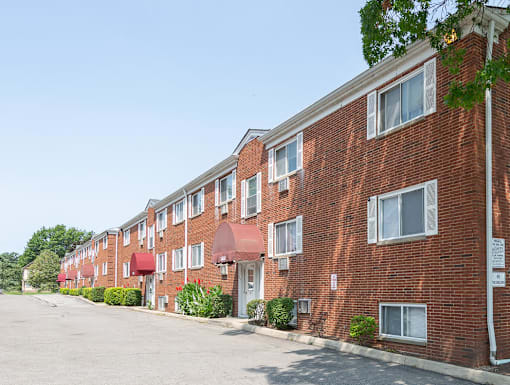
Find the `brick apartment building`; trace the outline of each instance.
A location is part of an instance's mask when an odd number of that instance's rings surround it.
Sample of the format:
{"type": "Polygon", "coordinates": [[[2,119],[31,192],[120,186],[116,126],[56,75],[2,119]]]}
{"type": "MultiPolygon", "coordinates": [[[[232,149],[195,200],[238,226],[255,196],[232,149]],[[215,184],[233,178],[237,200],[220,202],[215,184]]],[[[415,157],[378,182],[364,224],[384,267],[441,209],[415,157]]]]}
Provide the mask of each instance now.
{"type": "MultiPolygon", "coordinates": [[[[105,230],[62,260],[61,284],[76,287],[84,285],[140,287],[145,294],[145,301],[164,311],[175,311],[176,287],[199,278],[209,284],[220,284],[234,299],[234,316],[246,316],[246,303],[255,298],[291,297],[297,301],[297,328],[307,330],[312,319],[325,318],[325,334],[347,341],[350,318],[361,314],[375,316],[379,326],[377,345],[414,355],[470,366],[486,365],[489,361],[489,338],[487,325],[486,206],[486,104],[478,105],[470,111],[448,108],[443,102],[450,81],[472,79],[485,60],[489,39],[467,23],[465,36],[455,43],[468,50],[460,74],[451,76],[425,41],[412,44],[404,58],[387,58],[271,130],[249,130],[229,157],[161,200],[150,199],[143,211],[115,229],[105,230]]],[[[499,82],[492,91],[493,193],[493,238],[510,238],[510,87],[499,82]]],[[[510,357],[510,288],[494,287],[494,322],[498,359],[510,357]]],[[[494,21],[496,37],[493,50],[495,58],[505,52],[510,17],[502,10],[487,7],[482,23],[494,21]]],[[[494,268],[505,276],[510,269],[507,261],[505,268],[494,268]]]]}

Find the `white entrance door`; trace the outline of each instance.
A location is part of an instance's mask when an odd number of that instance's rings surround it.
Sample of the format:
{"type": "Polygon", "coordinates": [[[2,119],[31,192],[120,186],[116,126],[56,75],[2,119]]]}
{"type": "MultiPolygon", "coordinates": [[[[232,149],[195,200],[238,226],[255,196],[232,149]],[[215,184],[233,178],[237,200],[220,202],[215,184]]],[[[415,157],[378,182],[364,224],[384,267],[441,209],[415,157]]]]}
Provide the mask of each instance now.
{"type": "Polygon", "coordinates": [[[239,303],[238,310],[239,317],[247,317],[246,305],[252,300],[262,298],[261,287],[262,287],[261,283],[262,273],[261,275],[262,263],[260,262],[251,262],[247,263],[239,263],[238,267],[239,303]]]}
{"type": "Polygon", "coordinates": [[[146,304],[147,306],[149,301],[150,301],[153,308],[155,307],[155,290],[154,286],[155,282],[154,279],[154,275],[146,275],[146,291],[145,296],[146,300],[146,304]]]}

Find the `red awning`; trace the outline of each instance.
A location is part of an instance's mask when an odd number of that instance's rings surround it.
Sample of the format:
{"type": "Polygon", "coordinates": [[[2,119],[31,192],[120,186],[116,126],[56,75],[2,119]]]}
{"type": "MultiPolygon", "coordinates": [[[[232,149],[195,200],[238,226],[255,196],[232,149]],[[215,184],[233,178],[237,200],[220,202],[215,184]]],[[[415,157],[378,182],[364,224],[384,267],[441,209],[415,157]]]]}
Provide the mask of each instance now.
{"type": "Polygon", "coordinates": [[[66,274],[64,273],[60,273],[62,274],[58,274],[57,281],[58,282],[65,282],[66,280],[66,274]]]}
{"type": "Polygon", "coordinates": [[[88,264],[86,264],[82,265],[81,270],[81,277],[84,278],[89,278],[94,277],[94,266],[90,263],[88,264]]]}
{"type": "Polygon", "coordinates": [[[130,265],[130,276],[136,276],[149,275],[154,273],[156,269],[155,268],[155,259],[152,253],[133,253],[131,258],[130,265]]]}
{"type": "Polygon", "coordinates": [[[256,225],[239,224],[235,224],[224,222],[218,226],[215,235],[212,250],[212,263],[222,263],[246,260],[258,260],[264,251],[264,244],[262,234],[256,225]]]}
{"type": "Polygon", "coordinates": [[[72,280],[76,279],[77,275],[77,271],[75,270],[69,270],[67,273],[66,280],[72,280]]]}

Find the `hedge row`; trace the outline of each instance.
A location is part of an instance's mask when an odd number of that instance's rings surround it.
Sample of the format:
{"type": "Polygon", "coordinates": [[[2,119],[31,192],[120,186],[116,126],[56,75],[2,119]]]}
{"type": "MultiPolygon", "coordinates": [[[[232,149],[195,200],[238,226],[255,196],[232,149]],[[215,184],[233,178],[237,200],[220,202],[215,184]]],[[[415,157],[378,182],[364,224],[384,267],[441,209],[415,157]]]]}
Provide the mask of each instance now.
{"type": "Polygon", "coordinates": [[[113,288],[109,288],[104,291],[104,302],[109,305],[141,306],[142,300],[142,294],[140,289],[134,288],[126,288],[117,287],[113,288]]]}
{"type": "Polygon", "coordinates": [[[293,317],[294,301],[290,298],[282,297],[280,298],[276,298],[269,301],[258,299],[250,301],[247,305],[247,313],[250,319],[252,319],[259,324],[265,324],[266,322],[278,329],[288,329],[290,328],[289,324],[293,317]]]}
{"type": "Polygon", "coordinates": [[[105,287],[97,287],[91,288],[84,287],[77,289],[61,288],[60,293],[64,295],[68,295],[77,296],[81,295],[86,298],[94,302],[103,302],[104,298],[105,287]]]}

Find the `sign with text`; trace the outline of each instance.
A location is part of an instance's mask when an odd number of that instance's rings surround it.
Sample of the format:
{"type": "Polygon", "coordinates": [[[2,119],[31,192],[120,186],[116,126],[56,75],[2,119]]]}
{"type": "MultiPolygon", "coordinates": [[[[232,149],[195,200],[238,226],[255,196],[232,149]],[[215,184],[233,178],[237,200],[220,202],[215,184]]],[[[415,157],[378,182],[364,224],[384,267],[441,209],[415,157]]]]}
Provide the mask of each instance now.
{"type": "Polygon", "coordinates": [[[505,272],[493,272],[492,275],[492,286],[495,287],[505,287],[506,283],[506,277],[505,272]]]}
{"type": "Polygon", "coordinates": [[[495,268],[505,268],[505,239],[503,239],[493,238],[492,243],[492,267],[495,268]]]}
{"type": "Polygon", "coordinates": [[[337,291],[337,274],[331,274],[331,290],[335,291],[336,289],[337,291]]]}

